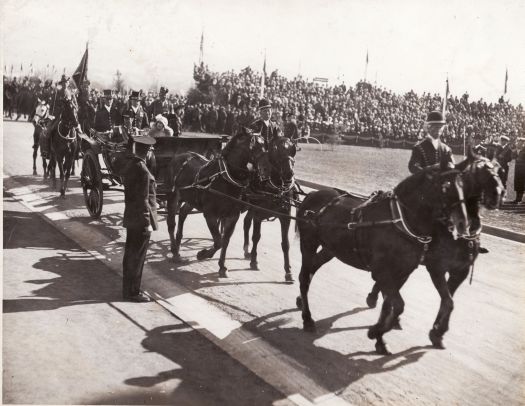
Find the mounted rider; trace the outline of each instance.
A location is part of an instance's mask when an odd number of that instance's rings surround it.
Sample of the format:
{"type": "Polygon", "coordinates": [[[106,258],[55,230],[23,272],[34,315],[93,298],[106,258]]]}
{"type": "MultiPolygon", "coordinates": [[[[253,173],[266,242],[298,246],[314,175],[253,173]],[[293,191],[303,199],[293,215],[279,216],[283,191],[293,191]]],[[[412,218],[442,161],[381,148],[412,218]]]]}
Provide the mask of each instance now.
{"type": "Polygon", "coordinates": [[[440,137],[443,132],[446,123],[442,113],[438,111],[432,111],[428,113],[424,126],[424,129],[426,133],[426,137],[415,145],[412,150],[412,154],[409,161],[408,167],[410,172],[414,174],[426,168],[455,168],[451,148],[441,141],[440,137]]]}
{"type": "Polygon", "coordinates": [[[254,133],[261,134],[264,140],[266,149],[268,149],[270,143],[273,138],[282,136],[282,132],[278,125],[274,122],[270,120],[271,116],[271,105],[269,101],[265,99],[261,99],[258,105],[258,109],[260,117],[251,123],[249,127],[254,133]]]}

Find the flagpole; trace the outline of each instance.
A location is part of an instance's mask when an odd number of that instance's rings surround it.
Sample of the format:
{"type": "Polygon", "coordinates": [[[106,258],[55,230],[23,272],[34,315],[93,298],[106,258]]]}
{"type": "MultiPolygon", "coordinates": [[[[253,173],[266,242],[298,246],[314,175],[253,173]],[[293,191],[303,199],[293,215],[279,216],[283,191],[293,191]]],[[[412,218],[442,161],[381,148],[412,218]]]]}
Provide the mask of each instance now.
{"type": "Polygon", "coordinates": [[[263,70],[261,76],[261,81],[260,85],[261,89],[260,94],[260,99],[263,99],[264,95],[265,85],[266,67],[266,48],[264,52],[264,57],[263,70]]]}
{"type": "Polygon", "coordinates": [[[365,67],[365,71],[364,80],[366,83],[367,78],[368,62],[369,61],[368,54],[368,50],[367,48],[366,58],[365,67]]]}
{"type": "Polygon", "coordinates": [[[446,116],[446,113],[447,101],[449,93],[449,87],[448,74],[447,72],[446,87],[445,96],[444,98],[442,110],[443,117],[445,120],[446,116]]]}

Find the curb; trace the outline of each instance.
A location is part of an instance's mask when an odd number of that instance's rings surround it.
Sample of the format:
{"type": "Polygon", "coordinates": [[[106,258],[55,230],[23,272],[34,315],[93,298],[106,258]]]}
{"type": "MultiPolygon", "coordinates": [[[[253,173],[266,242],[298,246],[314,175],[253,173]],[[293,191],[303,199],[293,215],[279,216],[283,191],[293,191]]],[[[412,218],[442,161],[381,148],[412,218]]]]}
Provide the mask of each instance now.
{"type": "MultiPolygon", "coordinates": [[[[505,239],[510,240],[521,243],[525,243],[525,234],[502,228],[489,225],[483,225],[482,232],[483,233],[505,239]]],[[[324,185],[309,181],[300,179],[295,179],[300,185],[311,189],[318,190],[331,189],[331,186],[324,185]]],[[[363,197],[364,198],[369,197],[358,193],[352,193],[363,197]]]]}

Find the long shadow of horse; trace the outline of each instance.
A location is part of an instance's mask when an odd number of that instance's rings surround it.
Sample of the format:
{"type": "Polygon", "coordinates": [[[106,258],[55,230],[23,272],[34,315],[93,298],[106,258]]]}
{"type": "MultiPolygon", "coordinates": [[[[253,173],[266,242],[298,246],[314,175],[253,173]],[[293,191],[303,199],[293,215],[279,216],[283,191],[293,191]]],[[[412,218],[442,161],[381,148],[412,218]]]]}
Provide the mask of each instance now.
{"type": "Polygon", "coordinates": [[[246,329],[261,337],[276,348],[305,367],[309,372],[308,377],[312,379],[329,393],[333,392],[340,393],[356,382],[368,375],[386,373],[416,362],[423,356],[430,347],[415,346],[389,356],[377,356],[376,351],[357,351],[345,354],[315,343],[321,338],[329,334],[362,329],[365,333],[369,326],[334,327],[334,323],[338,320],[358,313],[367,310],[367,307],[358,307],[351,310],[317,321],[317,334],[305,333],[302,328],[294,327],[285,327],[291,319],[284,317],[287,313],[297,312],[297,308],[288,309],[269,314],[244,324],[242,328],[246,329]]]}
{"type": "Polygon", "coordinates": [[[23,248],[29,248],[49,251],[53,256],[43,257],[31,266],[44,272],[40,278],[24,281],[36,286],[31,292],[31,296],[4,300],[3,309],[5,313],[58,309],[62,307],[113,301],[121,299],[121,278],[107,269],[104,265],[82,250],[78,245],[50,226],[37,214],[28,212],[4,211],[4,254],[8,255],[9,250],[23,248]],[[45,235],[42,230],[46,231],[45,235]]]}

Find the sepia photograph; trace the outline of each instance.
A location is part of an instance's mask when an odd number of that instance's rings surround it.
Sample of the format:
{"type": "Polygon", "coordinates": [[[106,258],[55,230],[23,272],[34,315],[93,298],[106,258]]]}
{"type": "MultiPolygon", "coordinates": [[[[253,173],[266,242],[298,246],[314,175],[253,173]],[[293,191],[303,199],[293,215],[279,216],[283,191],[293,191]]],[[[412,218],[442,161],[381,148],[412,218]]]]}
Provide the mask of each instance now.
{"type": "Polygon", "coordinates": [[[2,86],[1,157],[3,174],[2,259],[2,404],[42,405],[327,406],[339,405],[374,406],[519,406],[525,404],[525,5],[523,0],[79,0],[1,0],[0,7],[2,86]]]}

